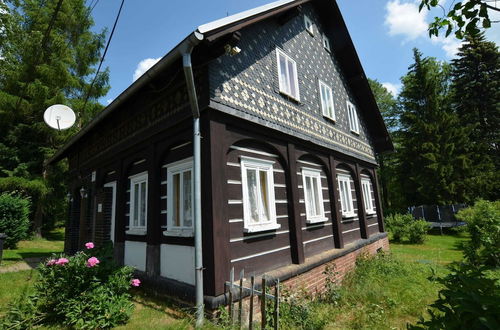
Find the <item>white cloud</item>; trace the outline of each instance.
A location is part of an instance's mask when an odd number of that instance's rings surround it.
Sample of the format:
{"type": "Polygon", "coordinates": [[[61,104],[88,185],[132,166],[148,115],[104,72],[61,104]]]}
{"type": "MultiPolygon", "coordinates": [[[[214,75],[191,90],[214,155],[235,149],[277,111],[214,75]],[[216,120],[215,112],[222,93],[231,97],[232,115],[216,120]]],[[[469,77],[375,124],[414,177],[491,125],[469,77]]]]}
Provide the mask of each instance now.
{"type": "Polygon", "coordinates": [[[161,58],[147,58],[141,61],[140,61],[133,75],[133,81],[137,80],[137,79],[141,76],[150,68],[158,62],[161,58]]]}
{"type": "Polygon", "coordinates": [[[106,100],[107,104],[108,105],[113,102],[114,99],[110,99],[106,100]]]}
{"type": "Polygon", "coordinates": [[[455,57],[458,52],[458,50],[462,44],[464,42],[460,40],[455,38],[453,34],[451,34],[447,37],[444,37],[440,35],[439,37],[432,37],[432,42],[436,44],[440,44],[442,48],[445,52],[448,57],[451,58],[455,57]]]}
{"type": "MultiPolygon", "coordinates": [[[[487,40],[495,42],[499,47],[500,45],[500,23],[492,23],[492,24],[491,28],[487,29],[485,35],[487,40]]],[[[500,12],[492,11],[494,10],[489,10],[488,12],[490,20],[493,22],[499,22],[500,20],[500,12]]]]}
{"type": "Polygon", "coordinates": [[[401,87],[401,84],[394,84],[389,82],[385,82],[381,84],[395,97],[398,95],[401,87]]]}
{"type": "Polygon", "coordinates": [[[404,36],[406,41],[413,40],[421,36],[425,36],[427,34],[428,24],[426,21],[427,11],[423,10],[419,12],[417,3],[411,2],[404,2],[402,3],[398,0],[388,1],[386,8],[385,24],[389,27],[389,35],[393,36],[400,35],[404,36]]]}

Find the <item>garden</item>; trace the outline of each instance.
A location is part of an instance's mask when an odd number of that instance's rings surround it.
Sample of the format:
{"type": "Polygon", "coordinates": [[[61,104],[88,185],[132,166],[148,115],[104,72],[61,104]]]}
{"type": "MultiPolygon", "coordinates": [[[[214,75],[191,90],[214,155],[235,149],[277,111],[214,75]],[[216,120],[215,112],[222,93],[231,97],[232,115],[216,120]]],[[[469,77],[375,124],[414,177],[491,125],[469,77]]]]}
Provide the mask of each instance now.
{"type": "MultiPolygon", "coordinates": [[[[428,232],[428,227],[404,215],[388,216],[387,220],[391,241],[391,253],[379,255],[373,258],[364,257],[358,258],[356,270],[347,275],[342,284],[333,281],[335,269],[327,270],[332,274],[327,293],[314,300],[300,292],[284,292],[280,310],[282,328],[311,329],[331,328],[340,329],[373,329],[402,328],[423,329],[452,328],[466,325],[470,329],[494,329],[498,325],[500,293],[499,249],[500,203],[480,201],[472,208],[466,209],[459,214],[468,225],[466,230],[448,231],[443,235],[433,231],[428,232]],[[420,235],[415,234],[416,228],[420,228],[420,235]]],[[[1,326],[6,329],[25,329],[38,326],[57,329],[69,326],[82,329],[108,328],[116,326],[120,328],[187,329],[194,327],[194,316],[192,308],[167,297],[156,296],[140,287],[140,281],[132,278],[132,269],[114,265],[106,248],[96,249],[90,241],[84,250],[71,257],[62,256],[62,231],[57,230],[48,235],[53,239],[20,240],[15,249],[5,250],[6,261],[0,267],[0,306],[1,326]],[[4,269],[20,262],[20,258],[34,255],[39,257],[45,254],[44,263],[36,269],[1,273],[4,269]]],[[[228,321],[222,312],[222,317],[205,323],[205,328],[227,328],[228,321]]]]}

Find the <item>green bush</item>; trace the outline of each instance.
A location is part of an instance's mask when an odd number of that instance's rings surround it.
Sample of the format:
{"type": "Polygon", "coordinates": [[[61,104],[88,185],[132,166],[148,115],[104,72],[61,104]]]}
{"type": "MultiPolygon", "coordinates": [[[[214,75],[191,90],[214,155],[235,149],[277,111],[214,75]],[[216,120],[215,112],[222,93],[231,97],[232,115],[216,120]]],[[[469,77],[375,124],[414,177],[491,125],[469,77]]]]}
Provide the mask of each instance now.
{"type": "Polygon", "coordinates": [[[395,214],[389,216],[385,218],[385,223],[388,229],[392,234],[392,240],[396,242],[405,242],[416,244],[422,244],[425,240],[425,236],[430,228],[429,223],[424,220],[418,219],[414,219],[411,214],[395,214]]]}
{"type": "Polygon", "coordinates": [[[430,319],[428,320],[421,319],[417,324],[408,326],[409,329],[498,329],[500,324],[500,283],[498,279],[489,278],[486,271],[466,263],[458,265],[452,265],[450,274],[437,280],[445,286],[439,293],[439,297],[431,306],[428,312],[430,319]]]}
{"type": "Polygon", "coordinates": [[[108,329],[127,322],[133,310],[133,305],[130,301],[129,289],[132,285],[137,286],[140,282],[131,278],[133,270],[131,267],[119,267],[112,262],[111,256],[107,253],[93,249],[93,245],[89,245],[88,249],[84,252],[79,252],[73,257],[62,256],[48,260],[40,266],[38,279],[35,285],[34,293],[26,297],[22,297],[9,311],[0,327],[11,329],[25,329],[41,325],[58,325],[81,329],[108,329]]]}
{"type": "Polygon", "coordinates": [[[458,219],[467,223],[466,229],[470,235],[470,240],[462,246],[466,260],[475,265],[485,265],[497,267],[500,266],[500,201],[491,202],[480,200],[472,207],[460,211],[457,215],[458,219]]]}
{"type": "Polygon", "coordinates": [[[19,241],[27,237],[29,226],[29,218],[30,200],[11,194],[4,193],[0,195],[0,233],[4,233],[8,236],[4,243],[6,248],[15,248],[19,241]]]}

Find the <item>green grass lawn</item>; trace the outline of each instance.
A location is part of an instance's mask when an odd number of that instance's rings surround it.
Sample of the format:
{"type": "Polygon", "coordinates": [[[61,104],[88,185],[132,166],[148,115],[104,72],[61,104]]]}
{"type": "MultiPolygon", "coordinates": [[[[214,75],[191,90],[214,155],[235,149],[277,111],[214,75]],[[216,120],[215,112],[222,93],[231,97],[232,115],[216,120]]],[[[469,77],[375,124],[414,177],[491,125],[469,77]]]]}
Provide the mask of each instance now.
{"type": "Polygon", "coordinates": [[[45,234],[43,238],[34,238],[30,240],[24,240],[19,242],[16,249],[8,249],[3,251],[3,256],[0,268],[8,266],[20,262],[25,258],[30,258],[47,257],[54,253],[60,253],[63,251],[64,243],[64,228],[60,228],[45,234]]]}

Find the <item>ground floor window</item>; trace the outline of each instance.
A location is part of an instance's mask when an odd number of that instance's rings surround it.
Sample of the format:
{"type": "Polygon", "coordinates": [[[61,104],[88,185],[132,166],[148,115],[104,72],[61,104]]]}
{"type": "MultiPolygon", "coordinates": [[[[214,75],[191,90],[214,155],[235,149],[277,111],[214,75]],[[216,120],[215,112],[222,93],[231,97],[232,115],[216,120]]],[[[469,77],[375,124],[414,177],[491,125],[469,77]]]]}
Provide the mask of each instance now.
{"type": "Polygon", "coordinates": [[[340,174],[338,176],[338,184],[340,196],[342,215],[344,217],[351,217],[355,216],[353,206],[352,198],[352,194],[350,182],[350,175],[340,174]]]}
{"type": "Polygon", "coordinates": [[[370,179],[364,177],[361,181],[363,197],[364,202],[365,210],[367,214],[374,214],[375,212],[372,197],[372,192],[370,179]]]}
{"type": "Polygon", "coordinates": [[[275,201],[274,190],[273,163],[275,162],[241,156],[241,163],[242,189],[243,196],[244,222],[245,231],[250,232],[269,230],[280,228],[276,221],[275,201]]]}
{"type": "Polygon", "coordinates": [[[306,216],[306,220],[309,222],[314,222],[325,221],[323,199],[322,195],[321,174],[321,170],[306,168],[302,168],[302,172],[304,195],[305,200],[306,216]]]}
{"type": "Polygon", "coordinates": [[[129,230],[146,230],[147,224],[147,219],[148,177],[148,172],[143,172],[129,177],[130,181],[130,211],[129,215],[130,219],[129,224],[129,230]]]}
{"type": "Polygon", "coordinates": [[[184,160],[167,165],[167,234],[173,234],[183,232],[188,235],[192,235],[193,225],[193,167],[192,157],[184,160]]]}

